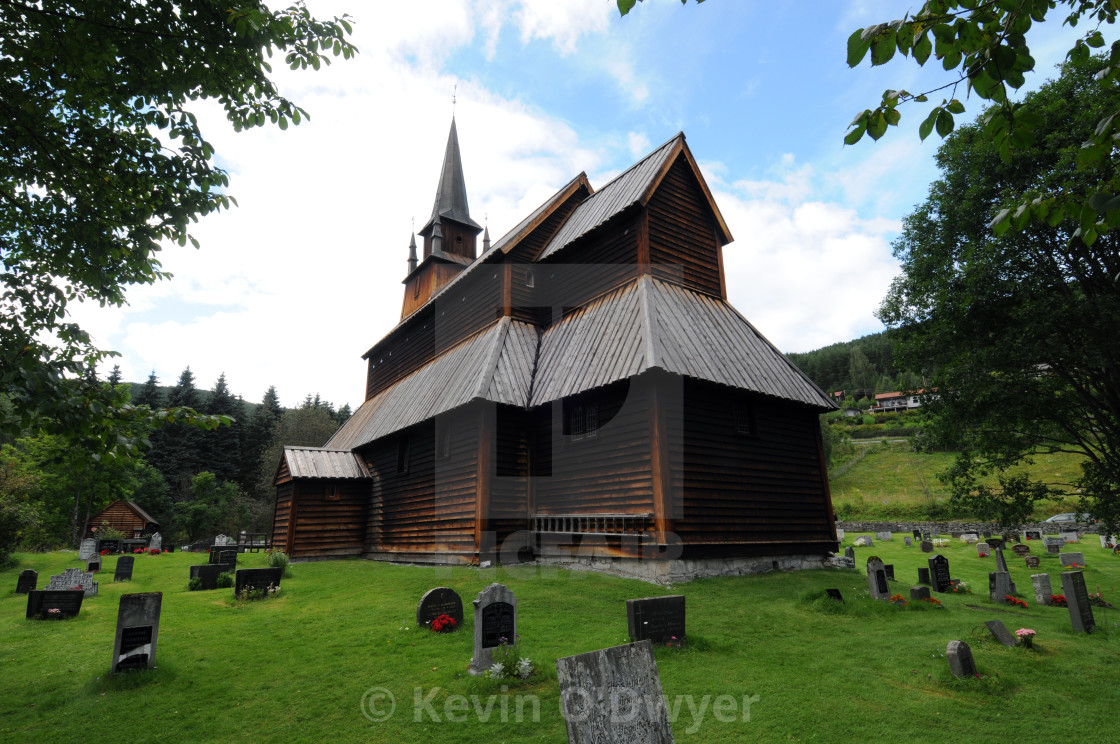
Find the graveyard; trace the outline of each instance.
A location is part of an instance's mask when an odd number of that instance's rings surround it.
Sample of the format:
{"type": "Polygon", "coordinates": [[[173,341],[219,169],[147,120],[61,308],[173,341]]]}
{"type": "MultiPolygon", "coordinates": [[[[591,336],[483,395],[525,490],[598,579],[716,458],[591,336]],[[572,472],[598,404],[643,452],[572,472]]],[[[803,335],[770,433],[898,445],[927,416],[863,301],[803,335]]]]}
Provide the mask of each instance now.
{"type": "MultiPolygon", "coordinates": [[[[1120,561],[1091,534],[1051,555],[1042,541],[1029,540],[1030,557],[1004,550],[1010,576],[1027,608],[992,603],[987,589],[997,558],[955,538],[927,553],[896,532],[889,541],[849,532],[842,547],[870,537],[873,546],[854,548],[856,567],[705,579],[668,587],[605,575],[526,565],[480,569],[419,567],[349,559],[293,564],[279,594],[262,601],[239,601],[230,587],[189,592],[190,566],[208,563],[206,554],[181,552],[135,556],[130,581],[112,581],[118,556],[103,555],[97,593],[84,598],[76,617],[55,622],[26,618],[28,596],[14,592],[24,570],[38,571],[38,587],[79,564],[76,551],[16,555],[17,563],[0,572],[0,650],[4,663],[0,740],[18,741],[45,734],[58,741],[97,740],[127,732],[128,740],[227,741],[244,738],[287,741],[362,740],[393,742],[567,741],[556,660],[630,643],[627,599],[674,597],[642,605],[687,627],[686,638],[657,637],[652,648],[675,742],[842,741],[857,735],[933,742],[973,736],[1055,740],[1082,724],[1089,734],[1111,719],[1120,700],[1114,684],[1120,653],[1120,610],[1093,606],[1094,632],[1075,633],[1068,608],[1036,603],[1031,575],[1048,574],[1054,593],[1062,592],[1063,574],[1081,570],[1088,592],[1120,600],[1120,561]],[[470,674],[475,628],[471,601],[496,582],[508,589],[504,623],[517,635],[516,657],[531,659],[532,673],[500,679],[470,674]],[[154,668],[111,675],[122,595],[149,597],[162,592],[154,668]],[[948,561],[948,577],[971,587],[971,593],[931,591],[939,607],[910,594],[936,554],[948,561]],[[417,603],[436,587],[431,612],[455,612],[454,592],[463,600],[463,621],[451,632],[437,633],[417,624],[417,603]],[[950,640],[968,644],[979,677],[955,678],[945,655],[950,640]],[[866,565],[873,556],[894,569],[884,601],[871,598],[866,565]],[[1032,647],[1002,645],[987,624],[997,621],[1013,636],[1018,629],[1035,630],[1032,647]],[[1062,555],[1082,552],[1082,563],[1062,569],[1062,555]]],[[[251,552],[235,557],[238,570],[267,568],[267,555],[251,552]]]]}

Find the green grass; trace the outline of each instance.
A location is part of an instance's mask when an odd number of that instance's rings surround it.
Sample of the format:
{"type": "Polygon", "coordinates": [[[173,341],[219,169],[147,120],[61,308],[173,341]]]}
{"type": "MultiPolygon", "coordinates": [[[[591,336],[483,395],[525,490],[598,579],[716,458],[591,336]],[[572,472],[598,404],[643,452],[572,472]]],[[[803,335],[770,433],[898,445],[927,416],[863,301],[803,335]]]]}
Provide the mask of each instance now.
{"type": "MultiPolygon", "coordinates": [[[[233,601],[232,591],[186,592],[188,568],[200,555],[138,556],[132,583],[112,584],[113,558],[106,559],[98,597],[86,600],[78,619],[58,622],[24,620],[26,597],[11,594],[19,569],[36,568],[43,586],[51,574],[78,563],[74,552],[18,555],[18,565],[0,572],[0,660],[0,741],[186,741],[565,742],[554,659],[627,642],[624,599],[672,593],[686,594],[690,647],[655,649],[660,676],[670,706],[679,710],[673,726],[676,742],[834,742],[864,739],[929,742],[983,739],[1061,741],[1078,725],[1093,739],[1112,721],[1120,701],[1120,610],[1096,609],[1098,633],[1075,636],[1065,609],[1036,606],[1031,595],[1028,610],[1005,610],[988,602],[986,574],[995,560],[977,558],[975,547],[954,543],[942,551],[951,561],[952,574],[978,587],[973,596],[942,595],[944,610],[901,609],[868,599],[862,566],[871,553],[896,566],[895,590],[905,595],[927,557],[898,538],[857,552],[860,570],[805,571],[697,581],[669,589],[597,574],[531,568],[487,569],[413,567],[354,560],[295,564],[278,598],[248,603],[233,601]],[[521,649],[542,671],[526,682],[507,684],[466,675],[472,649],[471,599],[492,580],[505,583],[517,594],[521,649]],[[156,671],[108,676],[119,595],[139,591],[164,591],[156,671]],[[460,591],[467,608],[466,628],[441,636],[414,627],[416,603],[425,591],[442,584],[460,591]],[[1036,650],[1008,649],[987,640],[982,623],[992,618],[1038,631],[1036,650]],[[948,640],[971,643],[983,680],[952,680],[942,655],[948,640]],[[379,686],[396,697],[395,714],[374,724],[362,714],[363,695],[379,686]],[[486,722],[471,709],[461,722],[445,720],[445,705],[459,695],[485,712],[489,695],[499,695],[486,722]],[[848,602],[838,607],[811,598],[830,586],[840,588],[848,602]],[[413,703],[438,688],[431,703],[439,722],[413,703]],[[528,696],[539,699],[540,719],[534,722],[528,696]],[[725,722],[715,719],[712,705],[725,695],[721,712],[725,722]],[[517,696],[522,696],[522,722],[516,722],[517,696]],[[743,698],[750,699],[749,720],[743,720],[743,698]]],[[[1087,585],[1120,600],[1120,561],[1086,536],[1087,585]]],[[[1020,591],[1030,592],[1030,573],[1019,558],[1008,557],[1020,591]]],[[[1044,555],[1042,566],[1060,587],[1058,561],[1044,555]]],[[[264,555],[244,555],[242,567],[264,566],[264,555]]]]}
{"type": "MultiPolygon", "coordinates": [[[[969,518],[967,514],[952,514],[945,511],[950,493],[948,487],[937,478],[938,474],[948,469],[956,457],[953,452],[913,453],[908,442],[893,442],[886,445],[876,444],[856,445],[855,460],[849,464],[841,463],[831,469],[830,486],[834,507],[839,518],[848,520],[871,519],[928,519],[931,515],[969,518]]],[[[1049,483],[1070,484],[1080,473],[1081,456],[1069,454],[1035,455],[1033,463],[1022,468],[1034,478],[1049,483]]],[[[1034,517],[1041,519],[1063,512],[1078,511],[1074,500],[1039,502],[1034,517]]]]}

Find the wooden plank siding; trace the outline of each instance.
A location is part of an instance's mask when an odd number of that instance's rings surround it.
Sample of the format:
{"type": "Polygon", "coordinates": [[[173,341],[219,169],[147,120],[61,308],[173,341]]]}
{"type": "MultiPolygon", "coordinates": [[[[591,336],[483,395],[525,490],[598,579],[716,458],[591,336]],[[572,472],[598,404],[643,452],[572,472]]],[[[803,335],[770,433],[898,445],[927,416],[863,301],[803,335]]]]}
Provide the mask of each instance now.
{"type": "Polygon", "coordinates": [[[684,156],[679,156],[647,204],[650,247],[651,272],[656,277],[675,282],[716,297],[721,297],[720,251],[716,239],[716,222],[704,195],[684,156]]]}
{"type": "Polygon", "coordinates": [[[831,506],[820,463],[817,412],[720,386],[685,379],[682,396],[662,395],[670,427],[684,435],[669,439],[678,450],[673,458],[673,488],[680,501],[680,515],[673,527],[686,545],[740,545],[745,555],[773,552],[775,546],[814,543],[821,547],[832,538],[831,506]],[[753,434],[736,434],[733,409],[737,399],[747,403],[751,414],[753,434]]]}
{"type": "Polygon", "coordinates": [[[288,481],[277,485],[276,505],[274,515],[273,531],[271,544],[273,548],[287,553],[289,549],[289,542],[288,538],[291,512],[291,501],[294,488],[292,481],[288,481]]]}
{"type": "Polygon", "coordinates": [[[139,515],[126,503],[118,500],[113,502],[91,518],[88,526],[90,535],[105,522],[109,523],[112,527],[124,533],[126,537],[137,536],[145,531],[149,523],[139,515]]]}
{"type": "Polygon", "coordinates": [[[294,482],[292,495],[298,515],[292,531],[292,543],[288,552],[290,557],[299,558],[361,555],[366,529],[365,519],[368,508],[368,483],[363,480],[302,479],[294,482]],[[329,489],[333,489],[338,498],[328,498],[329,489]]]}
{"type": "Polygon", "coordinates": [[[529,452],[530,444],[529,417],[526,411],[511,406],[499,405],[495,407],[494,422],[494,471],[491,482],[488,529],[494,532],[495,544],[500,548],[513,533],[529,528],[529,452]]]}
{"type": "MultiPolygon", "coordinates": [[[[637,227],[635,220],[639,210],[630,210],[590,235],[578,241],[563,251],[562,260],[538,264],[538,297],[543,300],[542,305],[547,308],[559,309],[561,313],[573,310],[637,277],[637,227]],[[543,274],[543,288],[539,285],[543,274]]],[[[537,320],[547,326],[553,319],[551,312],[537,320]]]]}

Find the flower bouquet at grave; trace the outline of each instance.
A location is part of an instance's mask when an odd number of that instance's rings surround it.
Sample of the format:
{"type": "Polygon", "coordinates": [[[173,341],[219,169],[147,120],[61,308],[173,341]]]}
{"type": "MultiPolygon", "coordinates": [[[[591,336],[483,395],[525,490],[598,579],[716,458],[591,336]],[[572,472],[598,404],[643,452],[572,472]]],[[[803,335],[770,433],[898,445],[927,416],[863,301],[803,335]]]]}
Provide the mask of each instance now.
{"type": "Polygon", "coordinates": [[[893,594],[888,600],[890,604],[902,607],[908,606],[908,601],[900,594],[893,594]]]}
{"type": "Polygon", "coordinates": [[[1072,563],[1062,567],[1063,570],[1072,569],[1080,569],[1085,567],[1080,564],[1076,563],[1072,563]]]}
{"type": "Polygon", "coordinates": [[[963,581],[949,586],[949,590],[954,593],[963,594],[972,593],[971,586],[966,582],[963,581]]]}
{"type": "Polygon", "coordinates": [[[1088,592],[1088,598],[1091,605],[1106,608],[1111,608],[1114,606],[1104,599],[1099,587],[1098,585],[1096,593],[1088,592]]]}
{"type": "Polygon", "coordinates": [[[149,555],[160,555],[162,551],[158,548],[152,548],[147,551],[149,555]]]}
{"type": "Polygon", "coordinates": [[[1063,595],[1051,595],[1050,600],[1050,605],[1057,607],[1067,607],[1068,603],[1066,597],[1063,595]]]}
{"type": "Polygon", "coordinates": [[[943,605],[940,599],[932,597],[927,597],[920,600],[924,603],[928,604],[930,607],[943,609],[943,605]]]}
{"type": "Polygon", "coordinates": [[[1023,600],[1015,597],[1011,595],[1006,595],[1005,600],[1007,604],[1017,607],[1020,607],[1024,609],[1028,609],[1028,604],[1023,600]]]}
{"type": "Polygon", "coordinates": [[[446,633],[453,632],[457,626],[456,620],[447,614],[441,614],[430,623],[430,628],[433,632],[440,633],[446,633]]]}
{"type": "Polygon", "coordinates": [[[1021,628],[1016,631],[1015,632],[1019,640],[1020,645],[1028,649],[1033,648],[1033,639],[1037,632],[1032,629],[1021,628]]]}

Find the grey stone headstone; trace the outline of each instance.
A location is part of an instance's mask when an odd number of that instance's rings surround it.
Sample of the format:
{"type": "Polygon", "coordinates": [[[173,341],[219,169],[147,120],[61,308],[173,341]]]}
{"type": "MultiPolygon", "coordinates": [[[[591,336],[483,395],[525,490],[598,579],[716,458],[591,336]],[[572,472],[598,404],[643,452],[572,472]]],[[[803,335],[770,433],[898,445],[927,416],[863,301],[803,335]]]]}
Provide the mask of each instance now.
{"type": "Polygon", "coordinates": [[[214,546],[225,546],[231,544],[232,540],[227,536],[222,534],[218,534],[214,539],[214,546]]]}
{"type": "Polygon", "coordinates": [[[492,583],[481,591],[472,602],[474,609],[474,649],[469,671],[472,676],[480,676],[490,669],[493,663],[493,649],[505,643],[514,644],[517,640],[516,606],[517,600],[510,588],[498,583],[492,583]]]}
{"type": "Polygon", "coordinates": [[[442,615],[446,614],[454,620],[457,628],[462,626],[464,617],[462,600],[459,594],[452,589],[445,587],[436,587],[425,593],[418,604],[416,616],[417,626],[428,627],[436,619],[442,615]]]}
{"type": "Polygon", "coordinates": [[[966,642],[954,640],[947,644],[946,653],[951,673],[955,678],[975,677],[978,671],[969,646],[966,642]]]}
{"type": "Polygon", "coordinates": [[[918,568],[918,580],[919,584],[926,585],[931,585],[930,570],[927,566],[926,568],[918,568]]]}
{"type": "Polygon", "coordinates": [[[1041,562],[1040,558],[1033,556],[1028,556],[1024,558],[1025,564],[1028,568],[1038,568],[1041,562]]]}
{"type": "Polygon", "coordinates": [[[218,588],[216,583],[219,576],[224,573],[234,572],[237,567],[233,564],[209,564],[205,565],[195,565],[189,567],[189,575],[191,579],[198,578],[201,582],[201,590],[214,590],[218,588]]]}
{"type": "Polygon", "coordinates": [[[47,590],[33,590],[28,593],[28,602],[26,612],[26,619],[63,619],[78,616],[86,593],[76,590],[47,590]],[[49,612],[58,609],[57,613],[49,612]]]}
{"type": "Polygon", "coordinates": [[[1066,598],[1072,625],[1075,632],[1082,632],[1091,633],[1095,627],[1095,620],[1089,600],[1083,572],[1079,571],[1071,571],[1062,574],[1062,580],[1063,594],[1066,598]]]}
{"type": "Polygon", "coordinates": [[[1084,554],[1080,552],[1072,552],[1068,553],[1063,553],[1059,554],[1059,559],[1061,567],[1067,567],[1076,564],[1082,567],[1085,567],[1085,561],[1084,554]]]}
{"type": "Polygon", "coordinates": [[[149,542],[149,549],[158,549],[162,550],[162,538],[161,533],[157,532],[152,534],[149,542]]]}
{"type": "Polygon", "coordinates": [[[888,531],[875,532],[875,539],[883,541],[891,541],[893,538],[893,532],[888,531]]]}
{"type": "Polygon", "coordinates": [[[15,591],[16,594],[26,594],[32,591],[36,590],[38,573],[34,570],[28,569],[21,572],[17,579],[17,585],[15,591]]]}
{"type": "Polygon", "coordinates": [[[79,560],[83,561],[87,561],[93,556],[98,554],[97,547],[97,540],[93,538],[86,538],[81,541],[79,552],[79,560]]]}
{"type": "Polygon", "coordinates": [[[915,586],[910,588],[910,601],[919,601],[931,598],[930,590],[928,586],[915,586]]]}
{"type": "Polygon", "coordinates": [[[1064,542],[1069,543],[1071,542],[1076,543],[1080,540],[1077,532],[1063,531],[1060,533],[1060,537],[1064,542]]]}
{"type": "Polygon", "coordinates": [[[100,554],[96,554],[86,562],[86,567],[85,571],[89,573],[99,572],[101,569],[102,563],[100,554]]]}
{"type": "Polygon", "coordinates": [[[686,637],[686,604],[684,595],[672,595],[668,596],[626,600],[628,631],[632,642],[648,639],[654,643],[676,642],[683,643],[686,637]]]}
{"type": "Polygon", "coordinates": [[[562,711],[570,744],[672,744],[674,740],[668,713],[650,640],[557,659],[556,663],[562,711]]]}
{"type": "Polygon", "coordinates": [[[1031,577],[1035,595],[1036,602],[1041,605],[1050,605],[1053,593],[1050,576],[1046,573],[1034,574],[1031,577]]]}
{"type": "Polygon", "coordinates": [[[267,590],[280,587],[283,573],[283,568],[270,568],[242,569],[235,571],[235,595],[240,596],[245,590],[267,590]]]}
{"type": "Polygon", "coordinates": [[[98,583],[93,580],[93,575],[82,571],[77,568],[68,568],[61,574],[52,576],[45,590],[70,590],[80,587],[86,597],[96,596],[98,592],[98,583]]]}
{"type": "Polygon", "coordinates": [[[1004,556],[1002,548],[996,548],[995,553],[997,568],[996,570],[1005,573],[1009,573],[1008,567],[1004,556]]]}
{"type": "Polygon", "coordinates": [[[135,559],[134,556],[122,556],[117,559],[115,568],[114,579],[115,582],[124,581],[130,581],[132,577],[135,559]]]}
{"type": "Polygon", "coordinates": [[[836,533],[837,531],[837,539],[840,541],[844,541],[846,533],[844,529],[837,528],[836,533]]]}
{"type": "Polygon", "coordinates": [[[1019,644],[1016,636],[1010,632],[1006,626],[999,620],[986,621],[985,624],[992,636],[1004,646],[1013,647],[1019,644]]]}
{"type": "Polygon", "coordinates": [[[1011,584],[1009,574],[997,571],[989,573],[989,594],[991,602],[1002,603],[1006,603],[1006,598],[1011,592],[1011,584]]]}
{"type": "Polygon", "coordinates": [[[855,552],[854,547],[848,546],[845,550],[844,554],[845,558],[855,561],[855,552]]]}
{"type": "Polygon", "coordinates": [[[938,554],[928,560],[929,569],[932,587],[935,592],[943,592],[947,591],[950,584],[949,560],[942,555],[938,554]]]}
{"type": "Polygon", "coordinates": [[[826,590],[827,596],[836,601],[840,602],[844,602],[843,597],[839,589],[831,588],[826,590]]]}
{"type": "Polygon", "coordinates": [[[874,543],[873,538],[866,536],[862,536],[857,538],[855,542],[855,547],[873,547],[874,543]]]}
{"type": "Polygon", "coordinates": [[[1031,550],[1029,545],[1023,544],[1018,544],[1012,547],[1012,551],[1019,557],[1024,557],[1031,554],[1031,550]]]}
{"type": "Polygon", "coordinates": [[[907,547],[912,547],[913,545],[913,538],[909,536],[904,536],[904,546],[907,547]]]}
{"type": "Polygon", "coordinates": [[[883,562],[878,558],[873,556],[868,559],[866,567],[869,593],[872,598],[883,600],[889,600],[891,595],[887,577],[883,562]]]}
{"type": "Polygon", "coordinates": [[[923,540],[920,545],[921,551],[924,553],[932,553],[934,548],[932,541],[928,540],[923,540]]]}
{"type": "Polygon", "coordinates": [[[161,592],[122,594],[119,604],[113,655],[112,672],[118,673],[123,671],[154,668],[155,664],[162,596],[161,592]]]}
{"type": "Polygon", "coordinates": [[[991,552],[989,544],[985,542],[977,543],[977,553],[978,557],[988,557],[991,552]]]}
{"type": "Polygon", "coordinates": [[[1101,534],[1099,537],[1102,549],[1106,548],[1110,545],[1107,535],[1101,534]]]}
{"type": "Polygon", "coordinates": [[[975,543],[979,541],[979,535],[976,533],[966,533],[961,535],[960,539],[964,542],[969,543],[975,543]]]}
{"type": "Polygon", "coordinates": [[[1049,554],[1057,554],[1061,552],[1061,548],[1065,546],[1065,541],[1060,538],[1047,537],[1044,541],[1049,554]]]}

